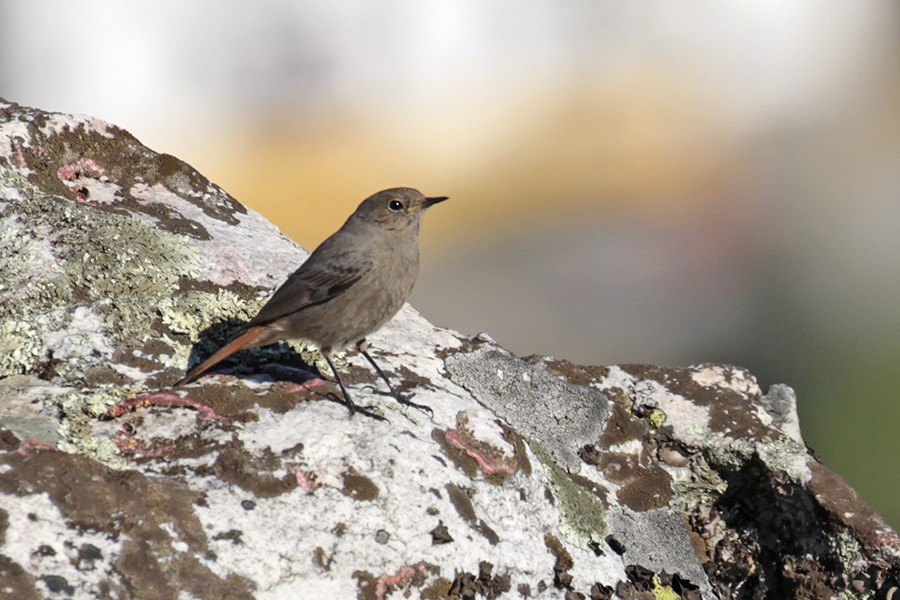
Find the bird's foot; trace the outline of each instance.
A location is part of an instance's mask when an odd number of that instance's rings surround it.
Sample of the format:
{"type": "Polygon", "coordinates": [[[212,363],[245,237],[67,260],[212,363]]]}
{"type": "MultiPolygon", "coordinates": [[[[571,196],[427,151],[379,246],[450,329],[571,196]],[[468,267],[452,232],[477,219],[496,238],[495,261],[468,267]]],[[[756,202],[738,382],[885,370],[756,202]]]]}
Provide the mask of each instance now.
{"type": "Polygon", "coordinates": [[[348,408],[351,417],[358,413],[373,419],[384,422],[388,422],[388,419],[375,412],[376,407],[371,405],[359,405],[353,402],[350,398],[346,396],[343,398],[338,397],[337,394],[331,393],[326,395],[331,400],[343,404],[348,408]]]}
{"type": "Polygon", "coordinates": [[[417,403],[410,400],[414,397],[413,393],[406,394],[392,389],[388,392],[381,391],[373,385],[369,384],[363,386],[363,389],[371,391],[373,393],[383,395],[388,395],[395,399],[401,405],[417,409],[424,413],[427,413],[430,418],[434,417],[433,409],[426,405],[417,403]]]}
{"type": "Polygon", "coordinates": [[[391,396],[399,403],[404,406],[410,407],[418,410],[424,413],[428,414],[429,418],[433,419],[434,415],[433,410],[427,405],[416,403],[411,400],[414,395],[413,393],[405,394],[392,390],[391,396]]]}

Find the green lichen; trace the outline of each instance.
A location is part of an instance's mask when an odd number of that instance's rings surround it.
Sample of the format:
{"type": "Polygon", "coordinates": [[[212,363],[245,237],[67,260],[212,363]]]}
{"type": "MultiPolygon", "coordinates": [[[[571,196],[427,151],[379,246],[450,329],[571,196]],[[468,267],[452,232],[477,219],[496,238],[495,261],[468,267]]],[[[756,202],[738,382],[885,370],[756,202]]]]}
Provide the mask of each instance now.
{"type": "MultiPolygon", "coordinates": [[[[70,327],[76,308],[87,307],[103,321],[100,331],[89,331],[89,335],[101,334],[105,348],[139,347],[151,337],[162,337],[149,326],[157,315],[160,302],[176,294],[180,276],[191,277],[199,272],[200,259],[197,250],[178,236],[159,227],[150,220],[76,204],[70,200],[45,193],[23,178],[3,172],[0,179],[6,186],[3,211],[8,216],[0,222],[0,260],[4,288],[0,289],[0,348],[23,348],[19,353],[3,352],[0,361],[0,374],[36,373],[49,358],[46,339],[54,334],[75,335],[70,327]]],[[[88,367],[109,363],[110,351],[88,353],[58,366],[57,373],[65,381],[80,377],[88,367]]]]}
{"type": "MultiPolygon", "coordinates": [[[[237,332],[241,324],[255,316],[269,296],[245,298],[228,289],[220,288],[214,293],[196,290],[190,290],[160,301],[157,311],[161,321],[173,334],[181,335],[195,342],[201,342],[200,352],[210,354],[219,348],[229,336],[237,332]],[[204,335],[210,328],[228,321],[234,322],[234,327],[224,330],[218,338],[211,338],[204,335]]],[[[328,372],[328,367],[321,354],[310,344],[300,341],[288,341],[287,343],[307,364],[314,365],[324,372],[328,372]]],[[[181,344],[167,336],[163,337],[175,350],[175,354],[165,361],[165,366],[183,367],[187,365],[193,346],[181,344]]],[[[335,354],[335,366],[346,364],[342,354],[335,354]]]]}
{"type": "Polygon", "coordinates": [[[72,453],[84,454],[114,469],[125,469],[133,467],[127,459],[122,456],[114,442],[109,438],[92,435],[91,429],[98,417],[107,414],[109,408],[144,389],[136,386],[128,387],[112,385],[100,385],[90,389],[68,391],[56,399],[63,417],[57,431],[63,440],[58,445],[60,450],[72,453]]]}
{"type": "Polygon", "coordinates": [[[200,258],[196,250],[182,239],[142,219],[114,216],[97,233],[98,238],[82,256],[71,263],[67,273],[76,289],[87,289],[94,298],[112,300],[101,305],[106,318],[106,332],[115,344],[138,346],[153,335],[149,325],[158,312],[158,303],[173,294],[180,276],[195,276],[199,271],[200,258]]]}
{"type": "Polygon", "coordinates": [[[198,291],[188,291],[177,296],[163,299],[159,306],[159,313],[162,321],[171,331],[193,338],[199,337],[200,333],[216,323],[231,318],[246,320],[253,316],[262,304],[257,300],[246,300],[228,289],[218,289],[215,294],[198,291]]]}
{"type": "Polygon", "coordinates": [[[650,591],[655,600],[678,600],[682,597],[673,590],[671,586],[665,586],[661,585],[655,576],[653,579],[653,586],[650,591]]]}
{"type": "Polygon", "coordinates": [[[567,540],[577,547],[587,550],[603,543],[607,531],[605,509],[597,497],[574,482],[558,464],[551,454],[540,442],[529,440],[529,444],[548,475],[551,489],[558,502],[561,516],[560,531],[567,540]]]}
{"type": "Polygon", "coordinates": [[[95,368],[109,369],[120,349],[137,348],[151,338],[162,339],[181,351],[182,364],[187,363],[188,344],[176,343],[151,323],[158,318],[161,302],[177,296],[179,279],[199,273],[200,254],[182,238],[163,229],[150,220],[74,203],[69,199],[47,194],[21,175],[0,169],[0,301],[0,377],[15,374],[45,374],[46,368],[55,384],[79,388],[52,398],[62,414],[59,430],[62,450],[85,454],[116,469],[129,466],[111,439],[92,435],[92,424],[112,405],[135,393],[139,388],[89,382],[88,374],[95,368]]]}
{"type": "Polygon", "coordinates": [[[660,428],[665,424],[667,418],[666,413],[657,408],[650,411],[648,418],[652,425],[654,430],[658,430],[660,428]]]}
{"type": "Polygon", "coordinates": [[[16,229],[15,216],[5,220],[0,228],[0,256],[10,257],[10,260],[0,261],[0,295],[9,291],[11,282],[20,280],[26,268],[36,257],[38,248],[36,243],[28,236],[20,235],[16,229]]]}
{"type": "Polygon", "coordinates": [[[706,451],[712,463],[719,468],[728,468],[736,470],[742,467],[751,456],[756,452],[757,446],[757,441],[753,439],[743,438],[738,439],[725,437],[712,438],[707,436],[706,445],[706,451]]]}
{"type": "Polygon", "coordinates": [[[840,562],[842,568],[841,571],[847,573],[851,573],[861,564],[865,563],[863,549],[858,540],[847,530],[842,530],[833,539],[830,543],[835,544],[834,553],[840,562]]]}
{"type": "Polygon", "coordinates": [[[63,441],[58,444],[59,450],[70,453],[85,455],[112,469],[119,470],[126,470],[133,469],[134,465],[120,453],[118,448],[110,438],[90,437],[82,437],[63,441]]]}
{"type": "Polygon", "coordinates": [[[765,440],[758,445],[757,451],[762,460],[770,470],[785,472],[793,481],[803,482],[809,478],[810,474],[807,464],[807,456],[805,447],[786,435],[777,438],[765,440]]]}
{"type": "Polygon", "coordinates": [[[682,508],[688,511],[698,506],[713,504],[727,489],[727,484],[721,477],[702,457],[698,456],[690,468],[674,469],[669,470],[672,477],[678,500],[682,508]]]}
{"type": "MultiPolygon", "coordinates": [[[[231,320],[239,320],[243,322],[249,320],[262,305],[258,299],[246,299],[229,290],[220,289],[213,293],[193,290],[162,299],[157,308],[157,314],[165,326],[174,334],[181,335],[194,342],[203,340],[206,347],[200,348],[208,353],[215,351],[225,338],[217,340],[205,338],[201,335],[214,325],[231,320]]],[[[183,367],[187,365],[193,346],[180,343],[166,335],[162,338],[175,349],[175,353],[165,362],[165,366],[183,367]]],[[[231,332],[237,331],[237,325],[231,332]]]]}
{"type": "MultiPolygon", "coordinates": [[[[318,348],[313,344],[298,340],[292,340],[287,342],[290,347],[296,351],[307,365],[314,366],[320,373],[331,374],[331,369],[324,357],[318,348]]],[[[332,352],[331,359],[336,369],[340,372],[345,371],[349,365],[348,354],[344,351],[332,352]]],[[[408,415],[406,417],[415,419],[414,415],[408,415]]]]}
{"type": "Polygon", "coordinates": [[[27,373],[36,369],[42,360],[43,350],[37,330],[27,322],[21,321],[3,320],[0,324],[0,377],[27,373]]]}

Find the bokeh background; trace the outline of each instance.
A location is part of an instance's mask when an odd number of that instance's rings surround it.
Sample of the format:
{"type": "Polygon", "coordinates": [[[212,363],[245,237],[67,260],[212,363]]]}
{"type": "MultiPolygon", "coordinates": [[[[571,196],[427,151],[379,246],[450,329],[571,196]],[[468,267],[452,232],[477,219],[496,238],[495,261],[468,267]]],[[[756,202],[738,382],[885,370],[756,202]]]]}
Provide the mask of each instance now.
{"type": "Polygon", "coordinates": [[[34,0],[0,4],[0,97],[46,109],[90,114],[123,126],[147,145],[188,161],[309,249],[338,227],[361,199],[378,189],[403,185],[452,199],[429,213],[423,232],[423,271],[412,302],[430,321],[471,334],[484,331],[518,354],[542,353],[589,364],[731,362],[750,367],[764,387],[782,381],[797,389],[804,439],[896,528],[900,522],[900,20],[896,2],[766,1],[728,3],[649,1],[423,0],[300,2],[34,0]]]}

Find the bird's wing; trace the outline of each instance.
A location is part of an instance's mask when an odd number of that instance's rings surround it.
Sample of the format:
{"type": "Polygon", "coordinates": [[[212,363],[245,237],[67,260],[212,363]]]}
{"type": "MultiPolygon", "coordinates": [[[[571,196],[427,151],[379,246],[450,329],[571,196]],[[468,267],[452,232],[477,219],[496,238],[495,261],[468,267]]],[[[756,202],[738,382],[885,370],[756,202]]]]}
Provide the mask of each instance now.
{"type": "Polygon", "coordinates": [[[314,254],[278,288],[273,296],[254,318],[248,323],[247,327],[266,324],[311,305],[323,303],[342,293],[354,285],[372,266],[371,259],[357,254],[330,253],[329,260],[315,260],[319,258],[314,254]]]}

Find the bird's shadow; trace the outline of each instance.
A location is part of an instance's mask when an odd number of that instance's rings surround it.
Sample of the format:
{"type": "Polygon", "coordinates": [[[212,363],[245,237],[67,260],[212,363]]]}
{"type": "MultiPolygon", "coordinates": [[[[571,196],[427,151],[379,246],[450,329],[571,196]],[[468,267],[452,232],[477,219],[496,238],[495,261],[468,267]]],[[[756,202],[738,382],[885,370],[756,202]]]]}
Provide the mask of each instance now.
{"type": "MultiPolygon", "coordinates": [[[[200,378],[213,374],[228,374],[240,377],[261,374],[270,376],[273,380],[300,384],[323,376],[316,367],[304,361],[302,355],[284,341],[260,347],[240,350],[209,369],[200,378]]],[[[234,318],[230,318],[214,324],[201,331],[190,352],[186,372],[198,365],[225,345],[244,328],[247,322],[234,318]]]]}

